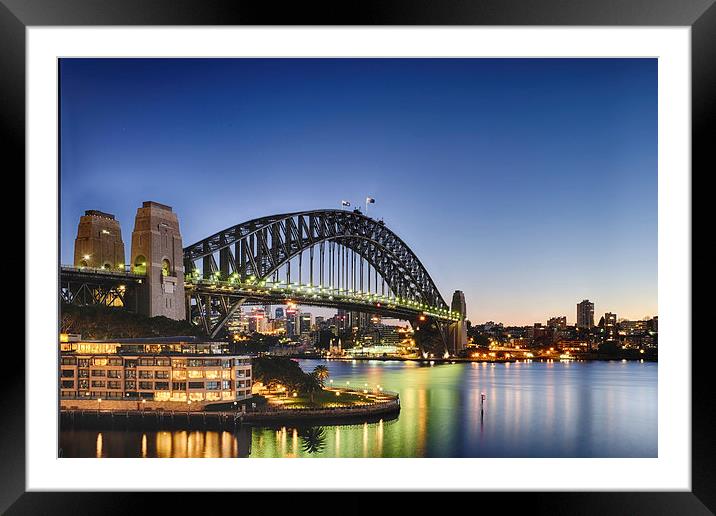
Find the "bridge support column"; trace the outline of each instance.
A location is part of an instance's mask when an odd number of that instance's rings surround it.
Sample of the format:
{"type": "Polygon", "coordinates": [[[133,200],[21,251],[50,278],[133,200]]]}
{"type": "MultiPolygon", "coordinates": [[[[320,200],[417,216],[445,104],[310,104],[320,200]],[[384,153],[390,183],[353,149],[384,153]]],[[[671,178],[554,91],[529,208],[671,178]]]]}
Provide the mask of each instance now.
{"type": "Polygon", "coordinates": [[[151,201],[146,201],[137,211],[134,230],[132,234],[131,259],[132,271],[146,275],[139,289],[140,298],[139,311],[149,317],[164,316],[176,320],[185,320],[186,302],[184,292],[184,260],[181,236],[177,215],[173,212],[171,207],[151,201]]]}
{"type": "Polygon", "coordinates": [[[464,293],[460,290],[456,290],[453,295],[451,306],[451,310],[460,314],[460,320],[450,324],[449,353],[452,355],[457,355],[467,347],[466,304],[464,293]]]}
{"type": "Polygon", "coordinates": [[[414,338],[420,354],[424,358],[440,358],[444,357],[446,352],[449,352],[449,324],[428,317],[423,320],[411,321],[414,331],[414,338]]]}

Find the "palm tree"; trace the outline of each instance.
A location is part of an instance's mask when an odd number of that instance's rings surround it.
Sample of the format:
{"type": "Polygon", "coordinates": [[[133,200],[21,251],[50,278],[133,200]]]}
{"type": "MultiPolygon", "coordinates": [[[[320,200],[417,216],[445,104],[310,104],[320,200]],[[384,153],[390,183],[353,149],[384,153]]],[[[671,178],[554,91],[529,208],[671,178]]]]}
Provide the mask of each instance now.
{"type": "Polygon", "coordinates": [[[303,442],[302,449],[308,453],[320,453],[326,445],[326,435],[325,430],[321,427],[312,427],[299,432],[303,442]]]}
{"type": "Polygon", "coordinates": [[[304,392],[308,394],[312,404],[314,400],[314,396],[317,392],[321,392],[323,389],[322,381],[319,379],[315,373],[312,373],[307,375],[302,383],[301,388],[304,392]]]}
{"type": "Polygon", "coordinates": [[[318,379],[322,386],[327,378],[331,375],[327,367],[323,365],[317,365],[313,371],[313,375],[318,379]]]}

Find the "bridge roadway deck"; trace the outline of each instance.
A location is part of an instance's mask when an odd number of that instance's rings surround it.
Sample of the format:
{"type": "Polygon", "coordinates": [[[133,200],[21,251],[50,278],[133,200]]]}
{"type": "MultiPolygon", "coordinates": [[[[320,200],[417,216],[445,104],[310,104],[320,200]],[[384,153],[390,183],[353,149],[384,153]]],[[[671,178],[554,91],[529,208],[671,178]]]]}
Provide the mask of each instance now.
{"type": "Polygon", "coordinates": [[[85,267],[78,267],[62,265],[60,269],[60,279],[65,281],[69,280],[84,281],[89,280],[107,282],[123,282],[140,283],[147,276],[143,274],[139,274],[128,271],[113,269],[105,269],[85,267]]]}
{"type": "Polygon", "coordinates": [[[350,310],[372,312],[409,320],[417,319],[421,314],[448,322],[459,321],[461,316],[456,312],[428,306],[424,304],[387,296],[307,285],[271,283],[263,282],[256,284],[225,281],[197,279],[187,277],[185,288],[187,294],[202,294],[214,296],[224,295],[233,298],[244,298],[248,300],[285,303],[292,302],[305,305],[346,308],[350,310]]]}

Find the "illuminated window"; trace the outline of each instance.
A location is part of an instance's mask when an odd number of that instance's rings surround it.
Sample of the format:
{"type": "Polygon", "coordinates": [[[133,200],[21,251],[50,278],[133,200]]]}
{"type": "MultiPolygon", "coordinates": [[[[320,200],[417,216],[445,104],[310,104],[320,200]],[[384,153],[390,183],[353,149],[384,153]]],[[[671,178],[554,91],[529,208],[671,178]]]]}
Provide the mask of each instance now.
{"type": "Polygon", "coordinates": [[[165,276],[169,276],[170,274],[170,264],[169,260],[163,258],[162,263],[162,275],[165,276]]]}
{"type": "Polygon", "coordinates": [[[182,370],[173,370],[172,373],[172,379],[177,380],[184,380],[188,377],[186,371],[182,370]]]}
{"type": "Polygon", "coordinates": [[[199,370],[191,370],[189,371],[188,372],[188,377],[191,378],[203,378],[203,371],[199,370]]]}
{"type": "Polygon", "coordinates": [[[133,268],[133,272],[139,274],[146,274],[147,261],[145,256],[139,255],[135,258],[133,268]]]}

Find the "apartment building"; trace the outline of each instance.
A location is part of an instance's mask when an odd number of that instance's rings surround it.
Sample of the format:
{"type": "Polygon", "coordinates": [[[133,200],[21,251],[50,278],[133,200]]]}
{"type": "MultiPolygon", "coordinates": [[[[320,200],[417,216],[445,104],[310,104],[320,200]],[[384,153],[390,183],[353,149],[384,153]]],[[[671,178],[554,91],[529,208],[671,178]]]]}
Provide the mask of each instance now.
{"type": "Polygon", "coordinates": [[[182,403],[195,402],[203,403],[212,402],[243,401],[251,397],[252,369],[250,357],[225,354],[225,343],[170,339],[130,339],[110,341],[87,341],[61,342],[66,339],[60,338],[59,388],[61,399],[84,399],[173,401],[182,403]]]}

